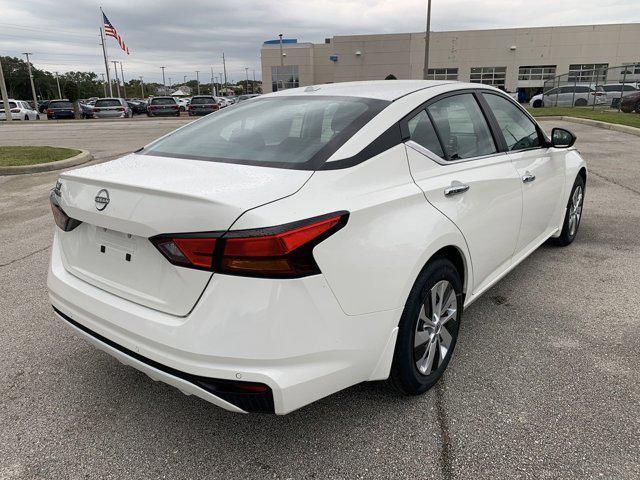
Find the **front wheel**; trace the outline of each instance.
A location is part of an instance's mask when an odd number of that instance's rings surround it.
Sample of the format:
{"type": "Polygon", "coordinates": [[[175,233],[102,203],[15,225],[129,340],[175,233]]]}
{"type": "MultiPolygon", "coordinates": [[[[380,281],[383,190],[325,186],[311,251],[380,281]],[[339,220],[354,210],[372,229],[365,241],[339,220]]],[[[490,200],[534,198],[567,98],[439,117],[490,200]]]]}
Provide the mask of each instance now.
{"type": "Polygon", "coordinates": [[[582,176],[578,175],[576,179],[567,205],[565,217],[561,233],[559,237],[549,239],[548,243],[558,246],[566,246],[572,243],[577,235],[578,230],[582,216],[585,190],[585,182],[582,176]]]}
{"type": "Polygon", "coordinates": [[[535,100],[532,105],[533,108],[541,108],[543,105],[541,100],[535,100]]]}
{"type": "Polygon", "coordinates": [[[397,390],[408,395],[422,394],[434,385],[443,374],[452,356],[457,340],[463,309],[463,297],[460,276],[452,262],[444,258],[437,258],[429,263],[419,276],[410,294],[401,317],[390,377],[390,381],[397,390]]]}

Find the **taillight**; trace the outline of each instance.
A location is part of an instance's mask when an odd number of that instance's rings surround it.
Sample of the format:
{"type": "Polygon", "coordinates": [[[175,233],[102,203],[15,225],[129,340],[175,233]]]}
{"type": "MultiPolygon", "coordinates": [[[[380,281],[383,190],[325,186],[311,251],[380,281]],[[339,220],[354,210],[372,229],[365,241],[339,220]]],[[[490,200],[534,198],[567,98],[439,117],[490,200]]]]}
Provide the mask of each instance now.
{"type": "Polygon", "coordinates": [[[18,108],[14,109],[11,109],[10,112],[13,113],[20,113],[20,109],[16,109],[18,108]]]}
{"type": "Polygon", "coordinates": [[[54,220],[57,226],[62,230],[67,232],[72,230],[82,223],[81,221],[74,219],[70,217],[63,211],[58,202],[56,195],[56,193],[52,190],[50,194],[50,202],[54,220]]]}
{"type": "Polygon", "coordinates": [[[170,107],[175,110],[179,109],[179,106],[177,105],[170,107]]]}
{"type": "Polygon", "coordinates": [[[101,109],[99,108],[93,108],[93,109],[92,111],[96,113],[101,111],[101,109]]]}
{"type": "Polygon", "coordinates": [[[272,278],[295,278],[321,273],[312,253],[313,248],[345,225],[349,214],[345,212],[338,212],[302,221],[269,228],[198,234],[174,234],[154,236],[150,240],[169,261],[176,265],[235,275],[272,278]]]}
{"type": "Polygon", "coordinates": [[[120,107],[116,110],[122,112],[124,112],[125,111],[124,107],[120,107]]]}
{"type": "Polygon", "coordinates": [[[195,106],[191,105],[187,108],[189,108],[189,110],[195,110],[196,108],[195,106]]]}
{"type": "Polygon", "coordinates": [[[52,114],[54,113],[53,109],[47,109],[47,114],[52,114]]]}

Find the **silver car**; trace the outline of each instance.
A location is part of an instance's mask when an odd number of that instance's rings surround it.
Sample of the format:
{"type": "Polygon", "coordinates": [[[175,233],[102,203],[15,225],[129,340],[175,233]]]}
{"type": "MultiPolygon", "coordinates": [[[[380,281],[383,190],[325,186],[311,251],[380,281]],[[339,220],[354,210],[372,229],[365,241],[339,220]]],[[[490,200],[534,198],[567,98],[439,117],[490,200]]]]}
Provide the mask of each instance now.
{"type": "Polygon", "coordinates": [[[575,85],[568,85],[557,87],[543,93],[543,104],[545,107],[556,106],[581,106],[608,105],[610,101],[602,86],[583,85],[579,84],[575,85]]]}
{"type": "Polygon", "coordinates": [[[128,118],[132,117],[132,111],[125,100],[121,98],[102,98],[95,101],[93,108],[93,114],[95,118],[128,118]]]}

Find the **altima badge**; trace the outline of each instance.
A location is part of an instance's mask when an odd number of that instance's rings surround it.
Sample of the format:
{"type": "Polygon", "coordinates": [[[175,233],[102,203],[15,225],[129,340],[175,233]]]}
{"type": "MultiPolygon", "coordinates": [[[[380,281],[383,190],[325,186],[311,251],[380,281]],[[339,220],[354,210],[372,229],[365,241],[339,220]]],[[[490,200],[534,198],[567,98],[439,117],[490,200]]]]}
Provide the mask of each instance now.
{"type": "Polygon", "coordinates": [[[94,200],[95,200],[95,205],[97,210],[100,211],[104,210],[106,208],[110,201],[109,194],[107,190],[105,189],[101,189],[97,194],[94,200]]]}

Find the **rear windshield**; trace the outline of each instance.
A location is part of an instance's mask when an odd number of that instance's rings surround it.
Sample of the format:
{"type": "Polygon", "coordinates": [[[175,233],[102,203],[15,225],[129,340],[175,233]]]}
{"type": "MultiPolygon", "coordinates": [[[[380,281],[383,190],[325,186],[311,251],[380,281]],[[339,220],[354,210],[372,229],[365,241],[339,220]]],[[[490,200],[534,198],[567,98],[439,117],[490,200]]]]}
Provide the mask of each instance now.
{"type": "Polygon", "coordinates": [[[74,107],[73,106],[72,102],[68,101],[51,101],[48,108],[72,109],[74,107]]]}
{"type": "Polygon", "coordinates": [[[151,105],[175,105],[176,103],[174,99],[172,98],[153,98],[151,101],[151,105]]]}
{"type": "Polygon", "coordinates": [[[143,154],[155,155],[282,168],[315,170],[356,132],[387,105],[387,101],[351,97],[331,97],[327,96],[307,97],[290,96],[265,98],[239,104],[220,110],[169,135],[145,147],[143,154]]]}
{"type": "Polygon", "coordinates": [[[120,102],[116,99],[100,99],[95,102],[95,107],[117,107],[122,106],[120,102]]]}
{"type": "Polygon", "coordinates": [[[211,104],[216,103],[213,97],[195,97],[190,101],[191,105],[196,105],[211,104]]]}
{"type": "MultiPolygon", "coordinates": [[[[17,107],[17,104],[14,102],[8,102],[9,104],[9,108],[12,109],[17,107]]],[[[0,102],[0,110],[4,110],[4,106],[3,102],[0,102]]]]}

